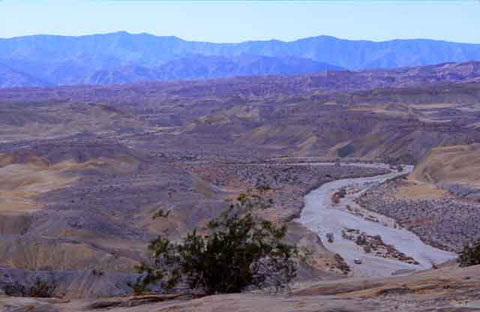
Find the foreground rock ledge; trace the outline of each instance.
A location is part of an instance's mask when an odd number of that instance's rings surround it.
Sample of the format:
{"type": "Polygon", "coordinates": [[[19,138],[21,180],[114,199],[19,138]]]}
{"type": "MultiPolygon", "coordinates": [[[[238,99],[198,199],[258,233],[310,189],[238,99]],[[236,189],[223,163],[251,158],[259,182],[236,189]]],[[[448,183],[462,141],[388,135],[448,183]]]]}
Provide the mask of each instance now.
{"type": "Polygon", "coordinates": [[[132,312],[173,311],[201,312],[272,311],[278,312],[297,311],[309,312],[318,311],[455,311],[480,311],[480,266],[465,268],[459,268],[454,265],[450,265],[441,269],[425,271],[409,275],[367,280],[357,279],[347,279],[340,281],[329,281],[314,285],[302,285],[288,297],[271,295],[260,293],[252,293],[210,296],[196,299],[191,299],[178,295],[126,297],[100,300],[73,300],[0,297],[0,310],[7,312],[38,311],[43,312],[84,311],[127,311],[132,312]]]}

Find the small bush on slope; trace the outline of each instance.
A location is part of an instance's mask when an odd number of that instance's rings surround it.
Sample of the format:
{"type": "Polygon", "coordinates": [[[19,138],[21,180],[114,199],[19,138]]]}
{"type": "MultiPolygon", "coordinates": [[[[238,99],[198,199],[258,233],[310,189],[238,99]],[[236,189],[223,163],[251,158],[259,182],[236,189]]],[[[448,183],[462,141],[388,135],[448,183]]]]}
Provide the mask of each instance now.
{"type": "Polygon", "coordinates": [[[459,257],[458,260],[460,264],[460,266],[465,267],[480,264],[480,240],[479,240],[474,243],[470,245],[465,246],[463,250],[459,253],[459,257]]]}
{"type": "Polygon", "coordinates": [[[179,243],[173,243],[166,238],[161,236],[151,242],[149,246],[152,257],[152,264],[143,264],[137,268],[143,275],[134,288],[134,292],[139,293],[144,292],[150,286],[155,285],[167,292],[178,285],[183,285],[192,290],[200,290],[207,294],[240,292],[246,289],[255,288],[274,287],[277,291],[282,288],[287,287],[289,282],[296,276],[296,260],[299,256],[299,252],[296,246],[283,242],[287,230],[286,226],[276,226],[271,222],[258,217],[253,213],[255,209],[263,209],[271,206],[271,201],[264,200],[262,195],[267,190],[263,189],[258,193],[251,192],[239,196],[226,212],[209,222],[207,235],[199,235],[195,229],[190,233],[179,243]]]}
{"type": "Polygon", "coordinates": [[[47,298],[54,297],[55,289],[56,291],[56,286],[40,279],[36,279],[34,286],[28,287],[17,282],[10,284],[6,285],[3,289],[6,295],[10,296],[21,297],[30,297],[47,298]]]}

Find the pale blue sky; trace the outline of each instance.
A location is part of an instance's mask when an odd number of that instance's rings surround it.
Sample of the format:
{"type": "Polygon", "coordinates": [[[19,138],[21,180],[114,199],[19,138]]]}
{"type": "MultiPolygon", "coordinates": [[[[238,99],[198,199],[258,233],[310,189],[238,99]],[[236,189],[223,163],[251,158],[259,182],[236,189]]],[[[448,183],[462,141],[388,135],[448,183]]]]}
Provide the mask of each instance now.
{"type": "Polygon", "coordinates": [[[35,34],[79,35],[111,32],[123,30],[133,33],[147,32],[157,35],[173,35],[189,40],[220,42],[234,42],[265,39],[294,40],[299,38],[323,35],[329,35],[347,39],[385,40],[411,38],[427,38],[463,42],[480,43],[480,0],[436,1],[408,0],[400,1],[388,0],[366,1],[226,1],[172,1],[82,0],[0,0],[0,37],[10,37],[35,34]]]}

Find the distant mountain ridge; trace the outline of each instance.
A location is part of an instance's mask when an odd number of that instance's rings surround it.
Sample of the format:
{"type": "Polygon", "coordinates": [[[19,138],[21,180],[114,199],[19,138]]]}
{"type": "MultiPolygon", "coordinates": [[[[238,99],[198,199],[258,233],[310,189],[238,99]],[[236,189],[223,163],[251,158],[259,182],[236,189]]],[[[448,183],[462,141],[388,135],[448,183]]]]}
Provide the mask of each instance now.
{"type": "Polygon", "coordinates": [[[327,36],[312,37],[289,42],[275,40],[265,41],[250,41],[239,43],[213,43],[188,41],[175,37],[164,37],[147,34],[131,34],[124,32],[83,36],[78,37],[41,35],[0,39],[0,63],[9,68],[0,70],[0,87],[127,83],[143,81],[202,79],[255,75],[279,75],[300,74],[342,69],[355,70],[428,65],[449,62],[461,62],[480,60],[480,44],[471,44],[421,39],[396,40],[381,42],[345,40],[327,36]]]}
{"type": "Polygon", "coordinates": [[[128,66],[117,68],[113,70],[100,70],[85,78],[83,84],[113,84],[149,81],[190,80],[224,78],[236,76],[247,76],[304,74],[329,70],[341,70],[342,68],[337,66],[313,61],[308,59],[289,57],[280,58],[261,56],[242,55],[238,57],[229,58],[221,56],[210,56],[196,55],[170,61],[157,67],[133,66],[128,66]]]}
{"type": "Polygon", "coordinates": [[[39,87],[48,86],[49,83],[40,80],[26,73],[20,72],[5,65],[0,63],[0,86],[5,88],[22,86],[39,87]]]}

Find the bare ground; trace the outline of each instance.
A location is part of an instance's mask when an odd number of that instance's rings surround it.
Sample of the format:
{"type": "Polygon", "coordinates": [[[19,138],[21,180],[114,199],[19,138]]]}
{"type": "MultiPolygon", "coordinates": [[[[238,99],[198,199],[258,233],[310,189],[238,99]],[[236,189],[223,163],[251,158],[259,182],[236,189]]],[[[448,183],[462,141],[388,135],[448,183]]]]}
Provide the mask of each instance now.
{"type": "MultiPolygon", "coordinates": [[[[372,188],[360,197],[357,201],[363,208],[394,218],[400,225],[417,234],[428,244],[450,251],[460,251],[464,245],[480,238],[479,218],[480,206],[478,202],[458,197],[441,190],[436,189],[431,184],[425,193],[411,192],[413,182],[406,180],[399,179],[372,188]]],[[[419,188],[425,189],[424,185],[419,188]]]]}
{"type": "Polygon", "coordinates": [[[166,296],[148,297],[127,297],[93,300],[71,300],[0,297],[0,308],[6,312],[42,311],[47,312],[82,311],[151,312],[149,311],[167,312],[211,312],[230,311],[234,312],[261,311],[277,311],[281,312],[300,311],[306,312],[329,311],[363,312],[372,311],[452,311],[459,312],[480,310],[480,266],[461,269],[451,266],[440,269],[418,273],[411,275],[368,280],[354,279],[326,282],[316,285],[298,285],[291,296],[251,293],[213,296],[196,299],[185,297],[166,296]]]}

